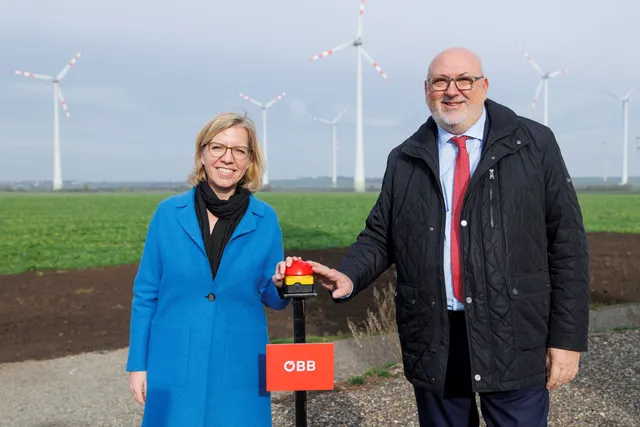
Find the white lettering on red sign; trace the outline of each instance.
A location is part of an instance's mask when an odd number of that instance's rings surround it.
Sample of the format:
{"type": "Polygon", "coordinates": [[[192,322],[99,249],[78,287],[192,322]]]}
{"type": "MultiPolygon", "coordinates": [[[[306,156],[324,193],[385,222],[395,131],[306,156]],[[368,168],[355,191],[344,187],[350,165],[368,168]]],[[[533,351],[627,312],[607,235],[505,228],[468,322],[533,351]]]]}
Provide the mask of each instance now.
{"type": "Polygon", "coordinates": [[[284,371],[291,372],[295,371],[300,372],[306,371],[311,372],[316,370],[316,364],[314,360],[308,360],[306,361],[286,361],[284,364],[284,371]]]}

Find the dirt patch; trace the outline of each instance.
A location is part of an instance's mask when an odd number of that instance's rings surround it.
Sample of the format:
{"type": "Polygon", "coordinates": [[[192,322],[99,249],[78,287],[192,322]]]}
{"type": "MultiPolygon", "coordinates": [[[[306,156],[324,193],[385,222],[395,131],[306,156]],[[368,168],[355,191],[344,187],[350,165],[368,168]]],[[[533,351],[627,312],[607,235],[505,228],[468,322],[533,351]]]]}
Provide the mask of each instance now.
{"type": "MultiPolygon", "coordinates": [[[[128,345],[129,318],[133,279],[138,265],[120,266],[63,272],[27,273],[0,277],[0,363],[32,359],[46,359],[84,352],[122,348],[128,345]]],[[[622,302],[640,302],[640,234],[593,233],[589,235],[592,284],[591,295],[593,303],[611,304],[622,302]]],[[[307,335],[334,335],[348,332],[346,318],[358,321],[366,319],[367,309],[374,309],[373,286],[386,285],[394,280],[395,272],[392,267],[352,302],[345,304],[335,304],[327,292],[321,290],[316,298],[308,300],[307,309],[307,335]]],[[[267,309],[270,338],[292,337],[292,309],[279,312],[267,309]]],[[[337,264],[348,249],[300,251],[296,255],[332,266],[337,264]]]]}

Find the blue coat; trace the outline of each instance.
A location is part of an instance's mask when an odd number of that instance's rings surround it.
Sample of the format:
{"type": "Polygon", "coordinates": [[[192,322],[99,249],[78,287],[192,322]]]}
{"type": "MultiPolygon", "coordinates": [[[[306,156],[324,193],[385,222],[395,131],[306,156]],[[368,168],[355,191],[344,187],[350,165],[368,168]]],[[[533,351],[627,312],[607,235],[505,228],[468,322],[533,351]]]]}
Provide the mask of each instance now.
{"type": "Polygon", "coordinates": [[[267,204],[251,195],[248,208],[225,248],[217,275],[213,280],[195,210],[194,188],[187,192],[164,199],[158,206],[151,220],[138,272],[135,279],[130,330],[130,345],[126,371],[147,371],[147,397],[142,425],[150,427],[259,427],[272,425],[270,394],[265,391],[265,353],[268,340],[266,316],[263,305],[280,310],[288,305],[288,299],[281,299],[271,279],[277,263],[283,259],[282,233],[275,211],[267,204]]]}

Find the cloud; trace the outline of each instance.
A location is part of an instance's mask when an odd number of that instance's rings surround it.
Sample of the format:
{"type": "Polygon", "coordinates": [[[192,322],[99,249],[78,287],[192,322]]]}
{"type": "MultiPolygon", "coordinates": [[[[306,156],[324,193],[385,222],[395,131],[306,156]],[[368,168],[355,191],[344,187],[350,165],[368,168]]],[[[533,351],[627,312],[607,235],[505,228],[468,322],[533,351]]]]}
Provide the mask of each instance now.
{"type": "MultiPolygon", "coordinates": [[[[7,86],[9,90],[9,95],[19,97],[38,95],[46,93],[52,95],[53,91],[53,83],[42,80],[37,80],[29,79],[29,81],[18,81],[10,82],[7,86]]],[[[23,79],[27,79],[23,77],[23,79]]]]}
{"type": "MultiPolygon", "coordinates": [[[[66,102],[69,107],[70,111],[75,107],[96,107],[100,109],[128,111],[129,112],[143,110],[145,106],[141,101],[136,99],[126,90],[120,87],[112,86],[82,86],[74,85],[70,88],[66,88],[64,82],[60,82],[60,89],[66,102]]],[[[23,98],[27,97],[31,98],[40,97],[45,94],[51,95],[53,90],[53,84],[46,81],[35,80],[23,82],[11,82],[8,86],[10,95],[17,98],[23,98]]]]}
{"type": "MultiPolygon", "coordinates": [[[[211,115],[221,111],[247,112],[261,128],[260,108],[237,97],[240,90],[264,102],[286,89],[288,96],[269,111],[269,154],[272,180],[284,174],[327,175],[327,154],[332,131],[308,119],[310,114],[332,120],[345,105],[349,110],[339,125],[340,173],[350,174],[354,165],[356,53],[352,47],[315,63],[306,61],[314,54],[355,37],[359,0],[288,0],[219,2],[130,0],[67,0],[63,9],[57,3],[41,1],[10,1],[0,7],[0,36],[12,43],[0,46],[0,143],[12,141],[0,170],[0,179],[27,178],[33,169],[50,167],[50,160],[33,159],[34,168],[18,167],[20,148],[49,143],[52,134],[51,83],[12,75],[13,67],[48,74],[58,72],[79,48],[84,52],[81,60],[61,84],[72,115],[72,121],[61,120],[64,165],[78,179],[118,179],[124,175],[141,179],[183,176],[186,172],[176,158],[190,159],[194,134],[211,115]],[[101,164],[118,165],[119,170],[89,168],[83,160],[93,146],[101,164]],[[153,161],[143,162],[151,143],[157,152],[153,161]],[[319,162],[300,162],[296,150],[319,162]]],[[[490,0],[480,9],[472,0],[456,3],[461,10],[473,10],[474,22],[482,22],[482,31],[453,31],[457,24],[435,17],[432,3],[418,1],[388,2],[367,0],[364,18],[364,47],[391,77],[385,82],[367,62],[363,62],[364,138],[367,176],[381,176],[389,148],[413,132],[428,116],[421,87],[430,59],[441,49],[458,44],[478,51],[491,84],[490,97],[527,116],[539,77],[515,46],[522,44],[544,71],[573,66],[577,70],[550,82],[549,121],[574,172],[585,173],[601,165],[601,156],[594,147],[603,140],[620,141],[622,121],[620,103],[602,93],[604,88],[622,96],[640,71],[640,57],[635,54],[637,39],[628,35],[640,11],[640,2],[621,0],[618,7],[577,7],[571,2],[490,0]]],[[[640,104],[631,100],[629,138],[630,146],[640,131],[640,104]]],[[[640,156],[630,157],[630,174],[640,174],[640,156]]],[[[541,122],[544,101],[541,96],[533,118],[541,122]]]]}
{"type": "Polygon", "coordinates": [[[393,128],[398,126],[403,123],[402,116],[395,114],[386,114],[384,115],[374,116],[370,116],[363,119],[364,126],[379,128],[393,128]]]}
{"type": "Polygon", "coordinates": [[[307,123],[309,120],[309,116],[308,103],[305,99],[297,97],[289,97],[286,101],[289,111],[294,120],[298,123],[307,123]]]}
{"type": "Polygon", "coordinates": [[[79,87],[75,86],[73,89],[65,92],[65,99],[69,105],[73,104],[79,107],[90,107],[109,110],[116,110],[130,112],[143,111],[146,107],[143,102],[133,97],[127,90],[113,86],[83,86],[79,87]]]}

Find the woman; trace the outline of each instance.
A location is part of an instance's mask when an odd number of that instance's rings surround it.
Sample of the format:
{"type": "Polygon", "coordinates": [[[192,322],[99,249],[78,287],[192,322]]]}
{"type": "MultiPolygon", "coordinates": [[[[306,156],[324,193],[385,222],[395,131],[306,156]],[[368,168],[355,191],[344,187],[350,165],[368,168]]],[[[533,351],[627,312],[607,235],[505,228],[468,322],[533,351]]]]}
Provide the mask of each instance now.
{"type": "Polygon", "coordinates": [[[160,203],[151,220],[138,272],[135,279],[130,330],[130,345],[126,370],[130,373],[130,388],[136,400],[145,406],[142,426],[158,427],[271,426],[270,394],[265,391],[265,355],[268,338],[264,305],[277,310],[285,308],[288,304],[279,291],[286,265],[291,265],[291,259],[283,260],[282,234],[276,213],[270,206],[254,197],[253,193],[260,188],[264,165],[253,124],[248,118],[231,113],[222,113],[211,119],[201,130],[196,139],[195,166],[188,182],[194,186],[188,192],[170,197],[160,203]]]}

